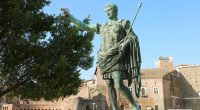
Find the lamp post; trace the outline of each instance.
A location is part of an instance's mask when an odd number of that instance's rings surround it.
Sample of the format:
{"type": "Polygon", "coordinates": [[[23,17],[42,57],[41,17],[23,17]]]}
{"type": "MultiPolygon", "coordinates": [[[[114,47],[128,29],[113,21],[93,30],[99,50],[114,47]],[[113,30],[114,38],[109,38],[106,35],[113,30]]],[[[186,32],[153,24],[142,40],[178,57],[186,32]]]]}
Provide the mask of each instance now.
{"type": "Polygon", "coordinates": [[[95,110],[95,106],[94,105],[97,103],[92,103],[93,107],[93,110],[95,110]]]}
{"type": "Polygon", "coordinates": [[[98,105],[96,103],[96,110],[98,110],[97,107],[98,105]]]}

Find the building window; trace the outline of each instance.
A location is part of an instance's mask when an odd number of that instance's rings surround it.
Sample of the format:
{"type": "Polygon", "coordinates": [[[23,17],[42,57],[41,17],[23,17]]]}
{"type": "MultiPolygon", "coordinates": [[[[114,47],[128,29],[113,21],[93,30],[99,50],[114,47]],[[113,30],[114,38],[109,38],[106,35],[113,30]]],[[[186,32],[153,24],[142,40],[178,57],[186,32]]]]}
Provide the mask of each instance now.
{"type": "Polygon", "coordinates": [[[146,89],[143,87],[141,87],[141,94],[142,98],[148,98],[148,96],[146,94],[146,89]]]}
{"type": "Polygon", "coordinates": [[[141,105],[139,105],[139,109],[141,110],[141,105]]]}
{"type": "Polygon", "coordinates": [[[156,94],[160,93],[159,92],[158,87],[154,87],[153,89],[153,93],[156,94]]]}
{"type": "Polygon", "coordinates": [[[158,110],[158,105],[155,105],[155,110],[158,110]]]}
{"type": "Polygon", "coordinates": [[[145,88],[141,88],[142,95],[143,97],[146,93],[145,88]]]}

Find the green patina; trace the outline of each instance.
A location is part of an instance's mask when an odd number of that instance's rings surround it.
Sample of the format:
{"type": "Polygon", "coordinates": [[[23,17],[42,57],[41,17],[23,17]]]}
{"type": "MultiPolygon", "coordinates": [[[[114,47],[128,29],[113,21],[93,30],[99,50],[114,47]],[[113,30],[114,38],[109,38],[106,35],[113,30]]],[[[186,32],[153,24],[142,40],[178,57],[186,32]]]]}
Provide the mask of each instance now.
{"type": "Polygon", "coordinates": [[[141,60],[139,43],[138,38],[131,28],[130,22],[127,20],[121,19],[123,20],[118,20],[117,16],[118,12],[118,7],[114,4],[107,4],[105,7],[105,11],[109,19],[108,23],[102,24],[87,24],[77,19],[64,9],[62,9],[63,13],[64,16],[68,18],[79,28],[83,30],[92,31],[98,33],[96,34],[100,34],[101,38],[100,48],[98,52],[98,65],[101,71],[103,77],[106,81],[108,87],[108,91],[110,100],[112,107],[113,110],[117,110],[117,97],[115,88],[119,90],[123,95],[131,104],[133,109],[138,110],[140,110],[139,109],[136,103],[133,98],[131,93],[128,89],[123,83],[123,79],[128,79],[128,85],[132,84],[132,79],[135,79],[136,96],[139,97],[140,87],[141,86],[140,69],[141,60]]]}

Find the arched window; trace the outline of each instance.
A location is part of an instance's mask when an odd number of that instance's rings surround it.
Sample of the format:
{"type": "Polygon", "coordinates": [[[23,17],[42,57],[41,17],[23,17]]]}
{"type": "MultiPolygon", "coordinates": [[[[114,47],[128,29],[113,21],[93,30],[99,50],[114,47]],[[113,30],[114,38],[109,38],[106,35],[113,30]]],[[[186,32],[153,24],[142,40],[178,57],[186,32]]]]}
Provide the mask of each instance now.
{"type": "Polygon", "coordinates": [[[146,89],[142,88],[142,95],[145,95],[145,90],[146,89]]]}
{"type": "Polygon", "coordinates": [[[145,88],[142,87],[141,90],[141,94],[142,98],[146,98],[146,92],[145,88]]]}

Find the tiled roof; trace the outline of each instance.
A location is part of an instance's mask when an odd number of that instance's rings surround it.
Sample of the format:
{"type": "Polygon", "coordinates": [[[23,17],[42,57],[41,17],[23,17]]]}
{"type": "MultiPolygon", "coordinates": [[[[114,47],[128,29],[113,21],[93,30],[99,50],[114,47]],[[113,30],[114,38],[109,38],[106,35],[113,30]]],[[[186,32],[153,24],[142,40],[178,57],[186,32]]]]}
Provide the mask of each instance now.
{"type": "Polygon", "coordinates": [[[158,69],[154,68],[156,69],[141,69],[141,77],[144,79],[161,79],[162,78],[170,72],[165,69],[158,69]]]}

